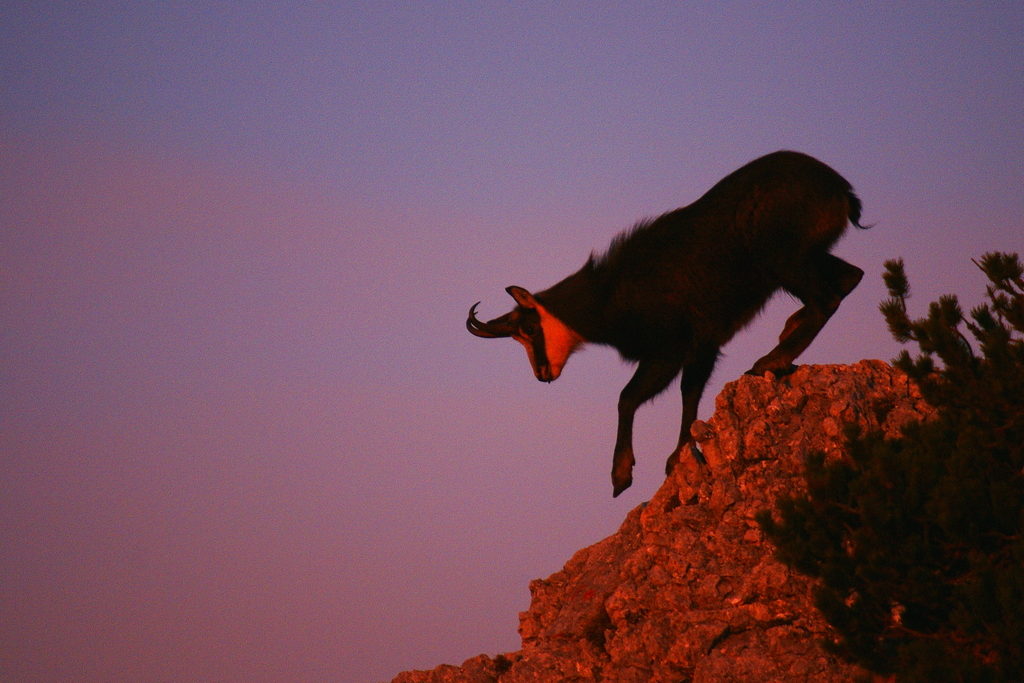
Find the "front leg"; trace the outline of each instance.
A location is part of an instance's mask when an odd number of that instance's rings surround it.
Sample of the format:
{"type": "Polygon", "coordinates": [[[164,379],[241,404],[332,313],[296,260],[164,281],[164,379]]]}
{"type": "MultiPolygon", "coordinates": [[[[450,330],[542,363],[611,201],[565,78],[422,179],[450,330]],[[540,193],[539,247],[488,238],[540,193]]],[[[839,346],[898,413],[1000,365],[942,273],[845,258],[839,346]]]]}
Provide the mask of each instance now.
{"type": "Polygon", "coordinates": [[[666,476],[671,474],[687,450],[691,450],[693,458],[701,465],[705,464],[703,456],[696,447],[690,429],[697,417],[699,403],[707,382],[713,371],[719,356],[719,348],[706,348],[697,353],[694,360],[684,366],[680,387],[682,395],[682,414],[679,441],[675,450],[666,461],[666,476]]]}
{"type": "Polygon", "coordinates": [[[632,431],[635,412],[644,403],[662,392],[678,374],[681,367],[681,362],[667,359],[641,361],[634,375],[621,392],[618,407],[618,426],[612,471],[613,497],[616,497],[632,484],[632,468],[635,462],[632,444],[632,431]]]}

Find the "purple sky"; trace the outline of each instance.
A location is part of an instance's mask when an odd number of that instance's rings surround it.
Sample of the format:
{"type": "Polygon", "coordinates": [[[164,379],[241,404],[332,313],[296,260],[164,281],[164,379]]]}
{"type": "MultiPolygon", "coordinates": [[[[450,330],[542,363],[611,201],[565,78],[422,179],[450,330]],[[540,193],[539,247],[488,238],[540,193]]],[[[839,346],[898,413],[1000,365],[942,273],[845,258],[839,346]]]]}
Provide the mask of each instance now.
{"type": "MultiPolygon", "coordinates": [[[[907,261],[918,316],[939,293],[957,292],[967,307],[979,301],[983,280],[970,260],[989,250],[1024,251],[1024,7],[1020,2],[956,3],[645,3],[631,10],[622,3],[348,3],[312,9],[308,4],[7,2],[0,19],[0,678],[9,682],[355,682],[388,680],[400,671],[519,648],[516,613],[528,607],[528,581],[557,571],[574,551],[613,532],[629,509],[652,496],[678,431],[679,397],[674,388],[638,414],[636,484],[613,501],[609,476],[617,394],[631,373],[609,349],[594,348],[573,359],[556,384],[537,383],[518,344],[474,339],[463,328],[466,311],[478,299],[485,319],[508,310],[507,284],[542,289],[567,275],[635,220],[691,202],[721,177],[752,158],[783,147],[809,152],[834,167],[857,187],[872,231],[851,231],[835,252],[868,273],[802,360],[822,364],[896,355],[879,313],[882,261],[901,255],[907,261]]],[[[728,348],[701,406],[706,419],[719,389],[770,348],[795,303],[783,295],[728,348]]]]}

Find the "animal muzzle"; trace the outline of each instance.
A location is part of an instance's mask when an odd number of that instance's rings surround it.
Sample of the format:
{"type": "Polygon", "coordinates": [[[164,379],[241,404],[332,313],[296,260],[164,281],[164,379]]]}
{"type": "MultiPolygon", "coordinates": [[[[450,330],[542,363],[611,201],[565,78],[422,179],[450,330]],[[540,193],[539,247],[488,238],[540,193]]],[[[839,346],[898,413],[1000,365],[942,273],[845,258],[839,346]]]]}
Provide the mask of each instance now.
{"type": "Polygon", "coordinates": [[[535,369],[535,376],[539,381],[549,383],[557,379],[558,373],[554,372],[552,368],[548,363],[535,369]]]}

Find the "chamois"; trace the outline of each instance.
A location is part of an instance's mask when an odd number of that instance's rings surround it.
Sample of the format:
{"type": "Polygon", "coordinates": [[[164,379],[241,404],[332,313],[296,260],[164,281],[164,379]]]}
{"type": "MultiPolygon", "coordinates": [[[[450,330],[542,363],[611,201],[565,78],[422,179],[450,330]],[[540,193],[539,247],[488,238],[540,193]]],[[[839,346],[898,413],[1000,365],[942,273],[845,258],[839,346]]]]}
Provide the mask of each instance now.
{"type": "Polygon", "coordinates": [[[619,396],[617,434],[612,467],[613,497],[632,485],[632,427],[636,409],[666,389],[681,371],[682,410],[680,441],[665,465],[670,474],[688,446],[701,461],[690,432],[701,396],[724,345],[756,316],[778,289],[786,290],[804,304],[786,322],[776,347],[754,363],[748,374],[786,375],[795,368],[792,363],[806,348],[862,277],[864,271],[828,253],[850,223],[860,228],[861,203],[849,182],[825,164],[800,152],[780,151],[758,158],[725,177],[694,203],[642,222],[615,238],[604,255],[590,257],[582,269],[536,295],[518,286],[506,288],[517,304],[511,312],[485,323],[475,317],[476,303],[467,318],[467,329],[479,338],[512,337],[526,348],[536,379],[548,383],[558,378],[569,356],[587,342],[612,346],[628,361],[637,363],[636,371],[619,396]]]}

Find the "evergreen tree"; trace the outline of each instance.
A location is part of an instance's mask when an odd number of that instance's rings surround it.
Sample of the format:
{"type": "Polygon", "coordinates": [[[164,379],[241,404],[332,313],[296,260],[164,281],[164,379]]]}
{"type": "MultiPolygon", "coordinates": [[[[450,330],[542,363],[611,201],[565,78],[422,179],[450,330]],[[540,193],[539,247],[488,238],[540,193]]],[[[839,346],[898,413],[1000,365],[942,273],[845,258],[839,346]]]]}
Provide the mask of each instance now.
{"type": "Polygon", "coordinates": [[[920,387],[923,397],[938,410],[934,420],[906,426],[897,440],[848,430],[849,459],[826,464],[822,453],[810,456],[807,466],[808,495],[779,501],[776,521],[767,510],[758,519],[782,562],[816,579],[815,603],[837,633],[825,647],[869,670],[909,682],[1024,682],[1024,337],[1024,279],[1017,254],[989,253],[977,264],[988,278],[987,301],[964,318],[956,296],[945,296],[930,305],[927,318],[910,320],[905,306],[910,294],[902,260],[887,262],[884,278],[891,297],[880,305],[890,330],[898,342],[915,342],[921,353],[914,359],[904,350],[894,363],[920,387]]]}

